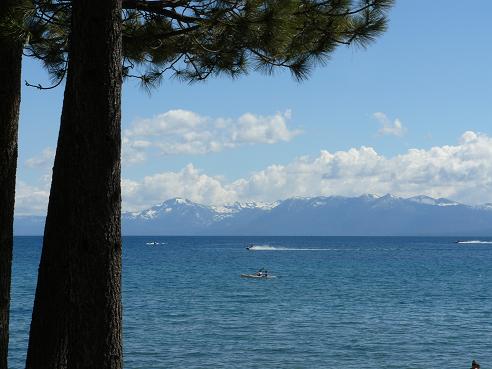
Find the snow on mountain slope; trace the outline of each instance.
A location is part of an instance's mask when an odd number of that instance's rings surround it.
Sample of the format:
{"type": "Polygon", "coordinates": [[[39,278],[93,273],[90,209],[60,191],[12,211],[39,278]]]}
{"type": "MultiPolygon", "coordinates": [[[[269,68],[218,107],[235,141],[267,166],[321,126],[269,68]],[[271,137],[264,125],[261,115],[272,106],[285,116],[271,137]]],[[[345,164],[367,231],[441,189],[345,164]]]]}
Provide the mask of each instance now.
{"type": "MultiPolygon", "coordinates": [[[[251,202],[226,204],[221,206],[212,206],[202,205],[183,198],[175,198],[138,212],[122,213],[122,230],[125,235],[468,235],[492,235],[492,203],[473,207],[442,198],[436,199],[426,196],[418,196],[407,198],[397,197],[389,194],[382,196],[368,194],[356,197],[331,196],[307,197],[297,197],[271,203],[251,202]]],[[[42,234],[44,217],[34,216],[15,217],[15,235],[29,235],[42,234]]]]}

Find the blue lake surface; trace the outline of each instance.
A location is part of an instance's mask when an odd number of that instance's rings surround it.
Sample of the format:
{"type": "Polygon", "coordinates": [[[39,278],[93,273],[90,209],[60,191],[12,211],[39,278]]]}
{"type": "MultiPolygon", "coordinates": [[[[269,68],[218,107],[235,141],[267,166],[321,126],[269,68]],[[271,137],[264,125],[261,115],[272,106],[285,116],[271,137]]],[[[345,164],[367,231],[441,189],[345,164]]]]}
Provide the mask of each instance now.
{"type": "MultiPolygon", "coordinates": [[[[492,366],[492,243],[455,244],[451,238],[368,237],[125,237],[123,267],[124,339],[125,367],[133,369],[160,368],[372,368],[469,368],[473,358],[484,366],[492,366]],[[276,278],[265,280],[240,279],[240,274],[254,272],[263,266],[276,278]],[[245,251],[247,244],[264,245],[257,251],[245,251]],[[148,245],[155,240],[159,245],[148,245]]],[[[10,368],[23,369],[42,237],[15,237],[11,319],[10,368]]]]}

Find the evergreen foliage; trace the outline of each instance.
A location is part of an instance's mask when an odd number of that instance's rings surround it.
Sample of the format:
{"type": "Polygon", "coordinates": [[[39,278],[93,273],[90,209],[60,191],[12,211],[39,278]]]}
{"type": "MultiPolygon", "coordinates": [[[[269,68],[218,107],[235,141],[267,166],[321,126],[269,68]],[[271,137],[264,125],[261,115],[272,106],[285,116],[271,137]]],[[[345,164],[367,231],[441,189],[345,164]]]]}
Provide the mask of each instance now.
{"type": "MultiPolygon", "coordinates": [[[[394,0],[208,0],[198,1],[176,0],[123,0],[123,77],[139,78],[145,88],[157,87],[165,76],[170,76],[189,82],[204,80],[208,77],[222,74],[235,77],[256,69],[271,75],[277,66],[288,68],[296,80],[306,79],[313,67],[325,64],[338,45],[352,45],[365,47],[387,28],[386,15],[394,0]]],[[[26,41],[26,55],[42,60],[56,85],[65,78],[69,48],[71,0],[36,0],[30,5],[25,7],[25,17],[23,23],[10,27],[26,41]]]]}

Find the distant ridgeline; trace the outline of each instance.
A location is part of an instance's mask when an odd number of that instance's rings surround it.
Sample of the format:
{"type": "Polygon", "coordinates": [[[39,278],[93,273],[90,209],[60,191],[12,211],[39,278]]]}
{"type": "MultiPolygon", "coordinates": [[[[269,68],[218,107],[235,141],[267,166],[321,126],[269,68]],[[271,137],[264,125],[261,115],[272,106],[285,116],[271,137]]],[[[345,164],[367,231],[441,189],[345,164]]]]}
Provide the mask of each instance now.
{"type": "MultiPolygon", "coordinates": [[[[122,229],[124,235],[257,235],[315,236],[388,236],[393,235],[436,236],[457,235],[492,236],[492,204],[477,206],[471,206],[458,203],[445,199],[435,199],[425,196],[419,196],[406,199],[387,195],[381,197],[373,195],[365,195],[358,197],[343,197],[339,196],[304,198],[293,198],[273,203],[237,203],[221,206],[207,206],[178,198],[172,199],[146,210],[122,215],[122,229]]],[[[14,234],[19,235],[43,235],[44,216],[16,216],[14,224],[14,234]]]]}

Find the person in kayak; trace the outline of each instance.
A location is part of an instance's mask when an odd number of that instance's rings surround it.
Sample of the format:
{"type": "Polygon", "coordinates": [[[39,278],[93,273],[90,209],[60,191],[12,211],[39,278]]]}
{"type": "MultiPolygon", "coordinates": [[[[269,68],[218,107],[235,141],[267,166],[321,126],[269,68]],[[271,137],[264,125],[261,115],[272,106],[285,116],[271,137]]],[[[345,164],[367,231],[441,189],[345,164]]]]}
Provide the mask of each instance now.
{"type": "Polygon", "coordinates": [[[257,276],[262,277],[267,277],[268,275],[268,273],[266,269],[262,268],[256,273],[257,276]]]}
{"type": "Polygon", "coordinates": [[[478,364],[474,359],[472,362],[471,369],[480,369],[480,364],[478,364]]]}

